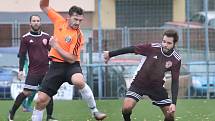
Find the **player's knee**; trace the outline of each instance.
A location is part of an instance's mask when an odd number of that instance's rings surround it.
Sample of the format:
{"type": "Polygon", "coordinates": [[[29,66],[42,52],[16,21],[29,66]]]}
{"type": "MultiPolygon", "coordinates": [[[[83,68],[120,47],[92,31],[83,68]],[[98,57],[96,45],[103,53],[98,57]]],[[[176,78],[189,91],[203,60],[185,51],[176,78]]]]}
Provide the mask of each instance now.
{"type": "Polygon", "coordinates": [[[36,104],[40,104],[45,102],[46,99],[40,96],[39,95],[36,101],[36,104]]]}
{"type": "Polygon", "coordinates": [[[125,100],[123,104],[122,111],[126,113],[129,112],[131,112],[133,108],[135,105],[135,104],[132,100],[126,99],[125,100]]]}
{"type": "Polygon", "coordinates": [[[74,74],[71,79],[73,84],[76,86],[74,87],[78,87],[76,88],[80,89],[84,88],[85,85],[85,81],[82,74],[78,73],[79,74],[74,74]]]}
{"type": "Polygon", "coordinates": [[[45,101],[45,99],[41,97],[38,96],[37,100],[36,101],[36,107],[41,107],[41,106],[45,101]]]}
{"type": "Polygon", "coordinates": [[[37,99],[36,102],[36,108],[41,110],[45,108],[49,101],[49,98],[45,95],[43,95],[39,94],[37,99]]]}
{"type": "Polygon", "coordinates": [[[85,82],[83,81],[84,82],[81,81],[79,82],[72,83],[76,86],[74,87],[77,87],[79,89],[83,89],[85,86],[85,82]]]}

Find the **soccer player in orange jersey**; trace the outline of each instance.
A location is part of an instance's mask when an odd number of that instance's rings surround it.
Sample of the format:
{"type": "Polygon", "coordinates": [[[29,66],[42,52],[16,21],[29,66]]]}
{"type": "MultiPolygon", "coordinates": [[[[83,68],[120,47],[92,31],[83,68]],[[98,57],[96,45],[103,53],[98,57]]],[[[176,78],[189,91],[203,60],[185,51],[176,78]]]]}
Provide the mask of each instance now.
{"type": "Polygon", "coordinates": [[[80,30],[80,25],[84,17],[83,13],[84,13],[82,8],[76,6],[72,6],[69,10],[68,15],[69,13],[69,18],[65,19],[52,8],[49,5],[49,0],[41,0],[40,5],[41,9],[46,13],[54,25],[54,37],[50,39],[49,43],[52,47],[50,51],[49,56],[52,62],[48,71],[41,86],[42,87],[38,93],[38,97],[36,101],[36,105],[32,115],[32,121],[42,121],[43,114],[43,110],[48,103],[51,97],[57,93],[57,91],[64,82],[69,82],[67,83],[72,84],[79,89],[83,99],[87,102],[88,106],[90,109],[92,114],[96,120],[103,120],[106,116],[106,114],[99,112],[96,106],[96,102],[95,101],[94,96],[90,88],[85,82],[80,65],[80,52],[83,46],[84,41],[83,36],[80,30]]]}

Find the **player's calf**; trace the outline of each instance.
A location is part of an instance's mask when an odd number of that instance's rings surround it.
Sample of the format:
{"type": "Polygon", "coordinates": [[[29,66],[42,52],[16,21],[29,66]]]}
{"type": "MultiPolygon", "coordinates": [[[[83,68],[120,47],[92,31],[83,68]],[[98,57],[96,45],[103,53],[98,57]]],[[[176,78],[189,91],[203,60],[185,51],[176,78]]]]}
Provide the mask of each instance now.
{"type": "Polygon", "coordinates": [[[170,115],[168,116],[166,116],[164,120],[165,121],[174,121],[174,116],[170,115]]]}
{"type": "Polygon", "coordinates": [[[123,110],[122,113],[124,120],[125,121],[131,121],[130,117],[132,113],[131,111],[127,111],[123,110]]]}

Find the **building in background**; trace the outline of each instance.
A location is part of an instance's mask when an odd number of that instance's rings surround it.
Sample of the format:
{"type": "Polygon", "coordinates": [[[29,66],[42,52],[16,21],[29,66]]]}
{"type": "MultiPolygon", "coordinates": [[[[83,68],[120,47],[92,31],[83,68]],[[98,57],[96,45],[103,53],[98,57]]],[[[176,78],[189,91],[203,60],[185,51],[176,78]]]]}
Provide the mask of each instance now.
{"type": "MultiPolygon", "coordinates": [[[[191,16],[195,13],[199,11],[203,11],[203,0],[101,0],[101,25],[102,29],[110,29],[112,30],[118,28],[129,28],[134,27],[138,28],[143,27],[159,27],[163,26],[165,22],[170,21],[186,21],[187,15],[191,16]],[[186,9],[189,8],[189,11],[186,9]]],[[[39,14],[42,18],[43,25],[43,30],[50,34],[54,33],[53,32],[53,27],[50,21],[46,15],[39,9],[39,0],[30,0],[26,1],[18,0],[9,0],[0,5],[0,17],[1,15],[0,24],[0,47],[19,46],[19,41],[20,35],[24,34],[27,31],[28,27],[29,16],[33,14],[39,14]]],[[[85,34],[85,39],[98,34],[92,35],[92,31],[98,29],[98,0],[58,0],[50,2],[51,6],[61,13],[63,16],[67,17],[67,13],[66,13],[71,5],[75,5],[83,7],[85,11],[85,19],[81,27],[85,34]]],[[[208,10],[215,10],[215,0],[208,0],[208,10]]]]}

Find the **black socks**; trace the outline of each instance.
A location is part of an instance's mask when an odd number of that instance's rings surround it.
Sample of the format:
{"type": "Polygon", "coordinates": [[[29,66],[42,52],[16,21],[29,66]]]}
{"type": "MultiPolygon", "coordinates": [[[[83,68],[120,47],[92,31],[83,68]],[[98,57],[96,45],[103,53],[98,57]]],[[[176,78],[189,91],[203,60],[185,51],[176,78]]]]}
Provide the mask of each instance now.
{"type": "Polygon", "coordinates": [[[27,96],[26,97],[22,91],[17,97],[11,110],[10,109],[10,113],[14,115],[15,113],[22,103],[27,96]]]}
{"type": "Polygon", "coordinates": [[[51,117],[53,112],[53,97],[51,97],[51,98],[47,106],[46,105],[47,117],[51,117]]]}
{"type": "Polygon", "coordinates": [[[123,114],[124,121],[131,121],[130,117],[132,113],[133,112],[123,112],[122,110],[122,116],[123,114]]]}

